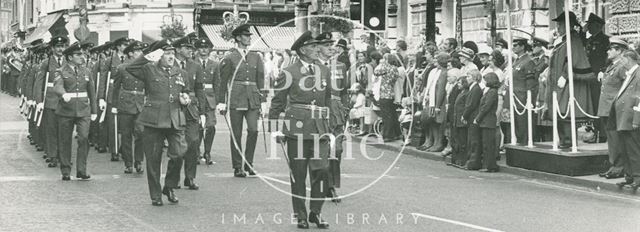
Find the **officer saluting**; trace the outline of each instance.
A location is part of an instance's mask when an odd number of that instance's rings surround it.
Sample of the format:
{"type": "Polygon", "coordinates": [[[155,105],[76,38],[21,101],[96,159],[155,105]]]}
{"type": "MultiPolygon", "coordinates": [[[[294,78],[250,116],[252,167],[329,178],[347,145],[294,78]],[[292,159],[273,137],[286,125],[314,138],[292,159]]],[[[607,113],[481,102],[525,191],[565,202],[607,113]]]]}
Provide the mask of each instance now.
{"type": "Polygon", "coordinates": [[[135,59],[124,69],[144,83],[146,100],[144,107],[137,120],[144,128],[143,136],[144,152],[146,159],[147,177],[152,205],[157,206],[163,206],[162,194],[167,195],[169,202],[178,203],[178,198],[172,190],[177,187],[180,179],[180,166],[168,166],[165,179],[165,186],[161,189],[160,179],[163,148],[163,143],[166,138],[169,144],[167,155],[172,160],[181,159],[187,148],[184,131],[186,123],[186,119],[182,107],[191,103],[188,94],[189,90],[185,82],[186,73],[175,66],[175,48],[163,41],[159,41],[149,46],[147,52],[154,51],[144,56],[135,59]]]}
{"type": "Polygon", "coordinates": [[[291,181],[293,210],[298,220],[297,228],[309,228],[308,222],[316,223],[319,228],[326,228],[330,226],[320,216],[327,189],[327,172],[329,165],[329,160],[330,145],[327,136],[320,136],[332,133],[329,122],[329,112],[331,80],[330,71],[326,66],[316,64],[318,57],[317,43],[313,38],[311,32],[307,31],[300,36],[292,45],[291,50],[296,51],[300,59],[283,70],[276,81],[275,86],[276,91],[271,103],[271,108],[269,114],[269,119],[278,119],[280,112],[285,112],[285,121],[289,121],[288,128],[283,128],[283,132],[273,132],[279,143],[286,141],[289,165],[292,176],[291,181]],[[307,169],[309,170],[311,187],[310,211],[307,217],[307,209],[305,205],[307,169]]]}
{"type": "Polygon", "coordinates": [[[235,177],[246,177],[244,170],[248,170],[250,176],[254,176],[253,164],[253,160],[258,134],[258,129],[257,122],[260,114],[261,104],[265,99],[260,89],[264,87],[264,77],[263,62],[261,58],[257,53],[248,51],[247,47],[251,44],[251,38],[250,25],[245,24],[238,27],[231,32],[237,44],[237,48],[232,48],[229,54],[225,56],[220,65],[221,86],[221,90],[218,97],[222,103],[218,105],[219,111],[225,113],[228,103],[230,121],[230,125],[232,132],[232,140],[230,145],[232,153],[232,162],[235,177]],[[240,153],[242,137],[243,118],[247,121],[248,132],[244,154],[246,162],[243,168],[243,158],[240,153]]]}
{"type": "Polygon", "coordinates": [[[114,76],[113,93],[111,113],[118,116],[118,126],[122,141],[121,152],[125,167],[124,173],[129,174],[133,172],[132,164],[138,174],[143,172],[141,163],[144,159],[142,139],[142,129],[140,125],[135,122],[143,108],[144,102],[144,83],[131,75],[125,68],[133,59],[142,56],[143,43],[135,41],[127,46],[124,51],[128,58],[118,68],[114,76]]]}
{"type": "Polygon", "coordinates": [[[71,162],[71,150],[74,126],[76,127],[78,143],[76,165],[77,163],[77,178],[86,179],[90,178],[86,171],[86,164],[89,146],[88,139],[90,121],[96,119],[97,115],[97,106],[93,81],[90,75],[90,71],[83,65],[85,58],[78,43],[75,43],[65,50],[64,53],[68,61],[64,66],[55,73],[53,92],[62,99],[57,106],[56,113],[58,117],[60,160],[60,167],[62,175],[62,180],[70,180],[71,162]]]}

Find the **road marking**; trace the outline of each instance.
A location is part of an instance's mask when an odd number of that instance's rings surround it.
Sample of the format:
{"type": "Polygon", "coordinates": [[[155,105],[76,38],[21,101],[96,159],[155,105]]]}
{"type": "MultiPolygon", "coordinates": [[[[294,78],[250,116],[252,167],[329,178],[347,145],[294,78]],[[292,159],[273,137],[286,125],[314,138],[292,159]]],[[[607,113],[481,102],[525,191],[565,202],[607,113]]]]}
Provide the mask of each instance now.
{"type": "Polygon", "coordinates": [[[428,215],[417,213],[410,213],[415,217],[420,217],[434,220],[449,223],[479,230],[483,231],[496,232],[502,232],[504,231],[484,227],[467,223],[454,220],[450,219],[447,219],[439,217],[428,215]]]}
{"type": "Polygon", "coordinates": [[[628,200],[636,202],[640,202],[640,199],[624,197],[596,192],[583,190],[567,187],[539,182],[534,180],[520,179],[520,181],[528,182],[529,183],[541,185],[545,186],[558,188],[561,189],[574,191],[584,193],[592,194],[604,197],[616,198],[617,199],[628,200]]]}

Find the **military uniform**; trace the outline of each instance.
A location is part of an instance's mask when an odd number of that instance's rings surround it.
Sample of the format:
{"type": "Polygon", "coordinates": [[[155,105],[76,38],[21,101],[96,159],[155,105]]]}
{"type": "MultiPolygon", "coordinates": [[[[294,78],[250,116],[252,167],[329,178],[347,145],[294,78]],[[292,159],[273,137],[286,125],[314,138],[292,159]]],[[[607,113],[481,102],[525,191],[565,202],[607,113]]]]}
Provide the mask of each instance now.
{"type": "MultiPolygon", "coordinates": [[[[89,146],[88,142],[89,126],[92,114],[95,120],[97,109],[97,105],[95,95],[94,83],[90,76],[90,70],[83,66],[69,62],[55,73],[53,92],[60,98],[56,111],[59,131],[60,168],[63,176],[63,180],[70,175],[71,169],[71,150],[74,126],[76,127],[78,148],[77,149],[76,169],[78,178],[87,179],[90,177],[86,171],[86,164],[89,146]],[[65,95],[70,95],[69,101],[65,100],[65,95]]],[[[65,50],[65,55],[73,54],[80,51],[80,46],[76,43],[65,50]]]]}
{"type": "MultiPolygon", "coordinates": [[[[524,53],[513,62],[513,90],[514,96],[518,98],[518,100],[514,100],[514,107],[516,111],[526,111],[525,107],[527,100],[527,91],[531,91],[531,100],[532,104],[535,104],[535,99],[537,99],[538,87],[539,86],[538,79],[536,75],[536,65],[528,53],[524,53]]],[[[526,144],[528,140],[528,117],[526,113],[522,115],[516,113],[513,122],[515,125],[515,135],[519,144],[526,144]]],[[[502,107],[506,109],[509,109],[511,98],[507,97],[502,107]]],[[[537,121],[537,114],[532,114],[532,123],[537,121]]],[[[514,40],[514,42],[527,43],[526,40],[522,41],[514,40]]],[[[532,133],[535,135],[535,126],[532,133]]]]}
{"type": "Polygon", "coordinates": [[[118,139],[116,129],[116,115],[111,112],[111,108],[113,107],[113,90],[114,76],[118,67],[126,60],[126,54],[119,54],[117,47],[123,44],[128,44],[128,38],[120,38],[113,42],[114,48],[116,49],[111,56],[107,58],[101,72],[101,82],[99,87],[98,98],[106,101],[105,118],[100,131],[99,140],[108,141],[108,149],[111,154],[111,161],[119,161],[119,147],[116,147],[116,140],[118,139]]]}
{"type": "MultiPolygon", "coordinates": [[[[55,72],[66,64],[65,58],[61,56],[59,57],[53,55],[46,59],[42,62],[39,73],[36,77],[34,85],[34,98],[36,103],[44,103],[44,110],[41,112],[42,116],[40,127],[44,132],[43,136],[45,145],[45,152],[51,162],[49,166],[53,167],[57,166],[57,160],[59,156],[58,137],[59,139],[57,116],[55,112],[58,107],[59,96],[51,90],[54,88],[54,77],[55,72]],[[47,88],[45,96],[44,94],[44,89],[47,88]],[[46,84],[45,81],[48,77],[48,81],[46,84]]],[[[64,37],[55,37],[50,42],[51,47],[61,44],[66,44],[68,40],[64,37]]]]}
{"type": "MultiPolygon", "coordinates": [[[[321,212],[328,185],[323,183],[327,178],[330,153],[329,136],[332,132],[329,109],[331,98],[331,79],[330,70],[325,66],[316,64],[312,62],[306,62],[301,59],[282,70],[275,84],[276,91],[271,103],[271,108],[269,114],[269,119],[278,119],[281,112],[285,113],[284,120],[288,122],[282,132],[286,136],[288,161],[292,177],[291,191],[292,195],[293,211],[298,220],[298,228],[308,228],[308,221],[317,222],[318,226],[329,227],[319,216],[321,212]],[[309,172],[311,188],[310,212],[307,216],[307,209],[305,205],[307,172],[309,172]]],[[[296,50],[314,42],[311,32],[305,32],[296,40],[291,50],[296,50]]]]}
{"type": "MultiPolygon", "coordinates": [[[[607,50],[609,49],[610,41],[609,37],[603,31],[593,35],[587,39],[586,46],[586,51],[591,68],[596,76],[601,72],[604,73],[607,68],[607,50]]],[[[607,137],[606,129],[605,128],[606,122],[601,119],[595,119],[594,126],[595,132],[599,138],[594,135],[594,139],[588,142],[606,141],[607,137]]],[[[591,94],[594,109],[598,109],[599,102],[602,85],[602,83],[596,80],[594,80],[588,83],[591,90],[591,94]]],[[[594,24],[605,25],[605,21],[591,12],[587,21],[588,24],[594,24]]]]}
{"type": "MultiPolygon", "coordinates": [[[[121,136],[121,153],[125,166],[125,173],[132,173],[131,168],[135,165],[137,172],[141,173],[142,169],[141,164],[144,159],[142,136],[143,127],[136,123],[138,116],[143,109],[145,98],[144,82],[132,76],[125,68],[132,60],[125,60],[125,62],[119,66],[114,76],[113,93],[112,103],[113,108],[117,109],[118,119],[118,130],[121,136]]],[[[124,53],[127,54],[132,51],[142,49],[142,47],[138,42],[134,42],[126,48],[124,53]]]]}
{"type": "MultiPolygon", "coordinates": [[[[162,67],[159,62],[152,62],[145,57],[140,57],[133,60],[125,69],[133,76],[144,82],[146,101],[143,109],[138,117],[137,122],[144,126],[143,139],[144,152],[146,160],[147,178],[149,186],[150,196],[154,205],[162,205],[161,194],[173,194],[173,188],[177,188],[180,177],[180,167],[168,165],[165,180],[165,186],[161,189],[160,179],[163,148],[163,140],[167,140],[169,144],[167,154],[170,160],[181,159],[187,148],[185,137],[186,118],[179,100],[181,93],[189,92],[188,87],[185,83],[186,73],[178,68],[172,67],[162,67]]],[[[150,51],[160,47],[166,50],[173,49],[168,45],[162,46],[163,41],[160,45],[150,45],[150,51]]],[[[162,50],[157,50],[151,53],[162,52],[162,50]]],[[[172,201],[177,202],[177,198],[172,201]]]]}
{"type": "MultiPolygon", "coordinates": [[[[196,177],[197,165],[200,153],[200,142],[202,138],[202,127],[200,123],[200,116],[202,111],[199,99],[203,99],[203,74],[201,65],[191,59],[180,60],[176,58],[176,68],[183,70],[186,74],[184,79],[188,89],[191,90],[190,95],[191,102],[188,106],[184,107],[184,111],[186,118],[185,138],[187,143],[187,150],[182,159],[174,159],[169,162],[169,166],[175,166],[179,170],[184,161],[184,175],[185,173],[184,186],[196,191],[199,187],[193,182],[196,177]]],[[[186,47],[193,47],[188,37],[183,37],[172,44],[175,48],[186,47]]]]}
{"type": "MultiPolygon", "coordinates": [[[[222,102],[226,102],[229,111],[230,125],[232,132],[230,145],[232,153],[232,166],[235,170],[237,176],[244,176],[244,173],[240,173],[240,169],[249,170],[252,174],[253,170],[248,166],[253,164],[254,155],[258,134],[258,129],[257,122],[260,114],[261,104],[265,99],[261,91],[264,85],[264,75],[263,62],[261,58],[257,53],[249,51],[245,49],[232,48],[229,54],[225,56],[220,65],[221,89],[218,98],[222,102]],[[242,149],[242,140],[243,118],[247,123],[247,137],[243,155],[246,162],[243,168],[243,157],[239,149],[242,149]]],[[[249,33],[248,25],[245,32],[240,25],[236,35],[240,33],[249,33]]]]}
{"type": "MultiPolygon", "coordinates": [[[[203,112],[206,118],[204,136],[204,158],[208,164],[212,162],[210,154],[216,130],[216,106],[218,102],[215,95],[219,92],[220,72],[219,63],[213,60],[200,58],[200,59],[195,60],[198,64],[202,66],[203,74],[204,97],[201,103],[203,112]]],[[[197,48],[210,46],[206,40],[204,41],[199,41],[196,45],[197,48]]]]}

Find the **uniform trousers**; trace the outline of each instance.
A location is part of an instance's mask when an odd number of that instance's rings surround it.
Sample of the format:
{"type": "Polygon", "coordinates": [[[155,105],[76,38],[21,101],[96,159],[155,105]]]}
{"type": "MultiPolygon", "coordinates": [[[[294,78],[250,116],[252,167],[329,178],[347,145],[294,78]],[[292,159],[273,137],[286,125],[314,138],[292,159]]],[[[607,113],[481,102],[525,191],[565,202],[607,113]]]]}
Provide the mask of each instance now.
{"type": "Polygon", "coordinates": [[[71,152],[74,125],[76,127],[77,137],[77,145],[78,143],[76,158],[76,166],[77,174],[86,174],[86,166],[89,147],[88,138],[90,122],[90,117],[75,117],[57,116],[58,126],[58,142],[60,150],[60,167],[62,175],[70,175],[71,169],[71,152]]]}
{"type": "Polygon", "coordinates": [[[215,110],[211,110],[206,113],[206,118],[207,122],[205,123],[206,129],[204,132],[204,153],[206,154],[210,154],[212,146],[216,131],[215,124],[216,126],[216,112],[215,110]]]}
{"type": "Polygon", "coordinates": [[[121,154],[126,167],[132,167],[134,161],[137,163],[141,163],[144,159],[144,151],[142,141],[142,132],[144,129],[144,127],[136,122],[138,115],[134,114],[119,113],[118,124],[122,142],[121,149],[121,154]]]}
{"type": "Polygon", "coordinates": [[[43,112],[41,125],[44,130],[44,135],[46,147],[44,148],[48,158],[59,158],[59,152],[58,141],[59,135],[58,131],[59,127],[58,121],[58,117],[55,112],[55,109],[45,108],[43,112]]]}
{"type": "MultiPolygon", "coordinates": [[[[184,131],[173,128],[157,128],[146,126],[144,127],[143,136],[144,152],[146,160],[147,177],[150,194],[150,198],[153,200],[160,200],[162,196],[162,187],[160,183],[162,158],[164,141],[166,139],[169,144],[167,155],[170,160],[181,159],[187,148],[184,131]]],[[[180,170],[181,166],[173,165],[168,165],[165,180],[165,188],[177,188],[180,178],[180,170]]]]}
{"type": "MultiPolygon", "coordinates": [[[[106,130],[107,134],[107,138],[109,149],[109,150],[112,154],[117,153],[119,153],[119,149],[120,143],[118,143],[118,147],[116,147],[116,141],[118,137],[116,130],[115,123],[116,119],[115,119],[117,115],[115,115],[111,112],[112,104],[108,103],[106,109],[107,114],[105,120],[105,126],[107,126],[106,130]]],[[[120,118],[117,119],[120,120],[120,118]]]]}
{"type": "Polygon", "coordinates": [[[184,164],[185,183],[191,183],[196,177],[197,165],[199,154],[199,144],[202,135],[202,131],[199,122],[196,120],[188,120],[184,131],[184,135],[187,149],[183,156],[177,159],[171,159],[168,164],[168,168],[172,170],[178,170],[177,177],[179,181],[180,177],[180,172],[179,172],[184,164]]]}
{"type": "MultiPolygon", "coordinates": [[[[528,142],[528,117],[526,112],[526,110],[524,115],[520,115],[516,113],[514,114],[515,120],[514,119],[515,127],[515,132],[517,143],[522,144],[527,144],[528,142]]],[[[536,129],[535,125],[537,121],[537,114],[532,113],[532,134],[534,139],[536,136],[536,129]]]]}
{"type": "Polygon", "coordinates": [[[108,121],[108,114],[106,108],[104,111],[100,111],[98,115],[98,119],[101,117],[101,114],[107,114],[104,120],[101,124],[97,119],[96,122],[97,127],[96,134],[96,138],[95,142],[96,142],[98,147],[101,148],[107,148],[109,143],[108,121]]]}
{"type": "Polygon", "coordinates": [[[235,169],[239,169],[243,168],[243,159],[241,153],[238,149],[243,149],[242,148],[242,139],[243,119],[246,119],[247,125],[247,134],[246,145],[244,150],[244,154],[246,161],[244,165],[244,170],[250,170],[249,165],[253,165],[253,161],[256,144],[257,143],[258,131],[257,123],[260,113],[259,109],[239,110],[231,109],[229,113],[232,134],[231,135],[231,140],[230,145],[232,153],[232,167],[235,169]],[[236,150],[236,143],[238,147],[236,150]]]}
{"type": "Polygon", "coordinates": [[[335,143],[335,157],[329,157],[328,181],[328,188],[340,188],[341,182],[341,164],[344,142],[344,125],[337,125],[334,129],[334,133],[332,133],[336,136],[335,143]]]}
{"type": "MultiPolygon", "coordinates": [[[[311,187],[310,196],[309,210],[317,214],[321,213],[325,195],[328,190],[328,185],[324,183],[327,178],[327,168],[314,169],[310,163],[319,161],[319,154],[314,149],[314,140],[304,140],[300,141],[292,138],[287,138],[287,153],[290,161],[289,165],[295,182],[291,184],[292,201],[293,211],[299,220],[303,220],[307,219],[307,209],[305,204],[306,200],[306,185],[307,173],[309,173],[310,183],[311,187]]],[[[323,149],[328,149],[328,141],[320,139],[318,148],[323,149]]]]}

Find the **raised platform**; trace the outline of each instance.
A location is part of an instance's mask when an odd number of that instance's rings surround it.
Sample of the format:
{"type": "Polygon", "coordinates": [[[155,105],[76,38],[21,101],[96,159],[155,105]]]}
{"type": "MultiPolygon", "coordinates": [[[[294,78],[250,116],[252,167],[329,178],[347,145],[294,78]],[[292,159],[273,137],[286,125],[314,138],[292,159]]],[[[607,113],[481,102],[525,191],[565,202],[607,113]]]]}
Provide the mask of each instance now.
{"type": "Polygon", "coordinates": [[[516,145],[505,145],[506,153],[506,163],[510,166],[539,171],[564,175],[575,176],[591,175],[606,171],[608,167],[608,152],[607,145],[603,143],[599,144],[592,144],[578,143],[578,153],[571,153],[570,149],[566,149],[557,151],[553,151],[551,142],[546,143],[536,143],[533,148],[516,145]]]}

